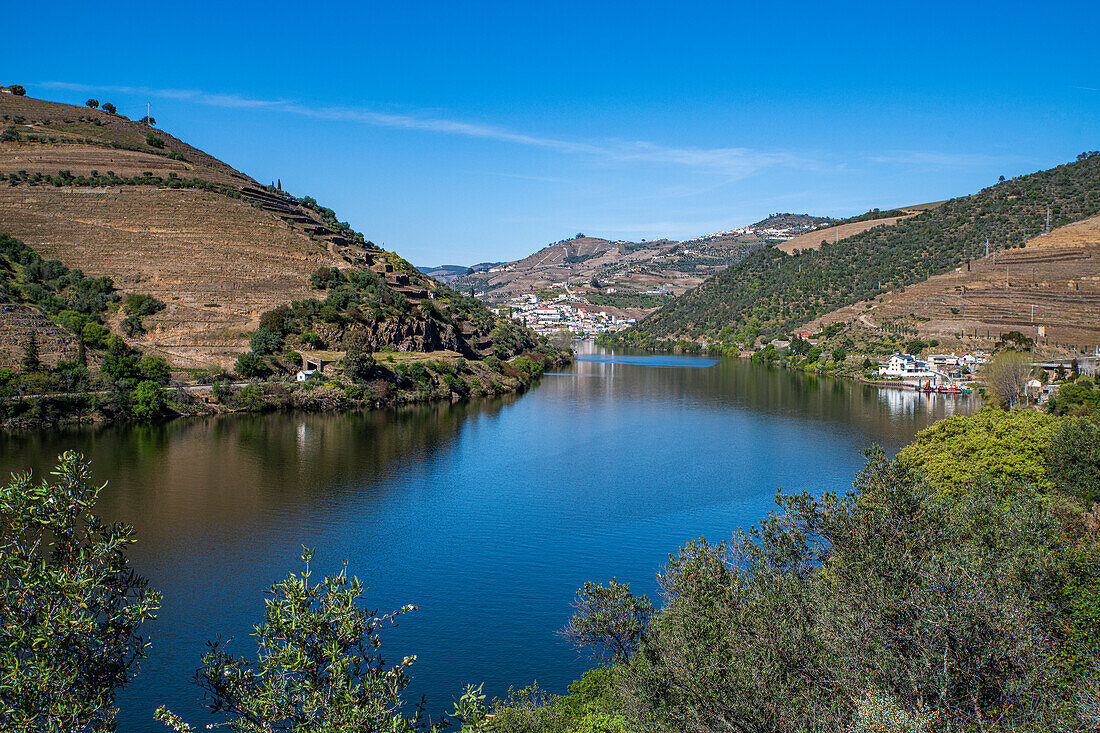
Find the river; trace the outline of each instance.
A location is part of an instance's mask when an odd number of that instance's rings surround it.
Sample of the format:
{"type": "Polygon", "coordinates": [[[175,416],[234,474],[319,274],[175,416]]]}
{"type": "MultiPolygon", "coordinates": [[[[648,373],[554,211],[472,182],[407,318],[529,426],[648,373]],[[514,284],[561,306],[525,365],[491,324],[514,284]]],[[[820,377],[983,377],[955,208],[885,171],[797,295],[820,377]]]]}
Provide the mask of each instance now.
{"type": "Polygon", "coordinates": [[[314,570],[335,570],[344,558],[367,586],[368,606],[387,612],[407,603],[420,608],[382,636],[388,661],[417,654],[409,700],[426,694],[429,710],[449,710],[464,682],[483,683],[490,697],[533,681],[558,693],[588,665],[553,634],[567,622],[573,591],[586,580],[605,581],[614,576],[657,600],[654,573],[681,544],[700,536],[720,541],[774,509],[774,491],[846,491],[863,461],[860,451],[875,442],[894,452],[937,418],[976,409],[973,398],[921,394],[772,369],[734,359],[614,354],[588,346],[574,365],[542,380],[524,396],[345,415],[278,414],[207,419],[0,437],[0,472],[48,469],[63,449],[77,449],[93,460],[94,475],[110,484],[102,495],[101,513],[136,525],[139,541],[130,554],[134,564],[166,598],[158,619],[147,626],[154,646],[139,675],[120,697],[120,731],[166,731],[152,720],[152,710],[164,703],[196,725],[215,722],[200,706],[201,692],[190,682],[206,640],[221,634],[237,651],[251,651],[249,633],[263,613],[263,590],[298,567],[301,545],[318,548],[314,570]]]}

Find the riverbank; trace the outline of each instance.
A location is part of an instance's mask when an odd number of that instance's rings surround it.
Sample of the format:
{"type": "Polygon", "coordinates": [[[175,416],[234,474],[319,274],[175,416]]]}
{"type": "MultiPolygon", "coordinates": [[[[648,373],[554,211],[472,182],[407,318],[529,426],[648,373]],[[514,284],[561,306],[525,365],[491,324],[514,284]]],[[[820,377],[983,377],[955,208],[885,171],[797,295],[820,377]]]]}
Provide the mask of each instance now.
{"type": "Polygon", "coordinates": [[[452,352],[417,354],[384,352],[373,355],[374,363],[364,379],[354,379],[335,369],[329,376],[317,373],[302,381],[287,375],[242,381],[224,373],[191,383],[162,384],[152,380],[111,384],[109,389],[32,394],[7,394],[0,398],[0,431],[40,430],[94,424],[132,423],[229,413],[256,413],[280,411],[335,412],[376,409],[430,402],[458,402],[474,398],[524,393],[546,370],[571,364],[573,351],[541,346],[539,351],[526,352],[506,361],[493,356],[471,361],[452,352]]]}

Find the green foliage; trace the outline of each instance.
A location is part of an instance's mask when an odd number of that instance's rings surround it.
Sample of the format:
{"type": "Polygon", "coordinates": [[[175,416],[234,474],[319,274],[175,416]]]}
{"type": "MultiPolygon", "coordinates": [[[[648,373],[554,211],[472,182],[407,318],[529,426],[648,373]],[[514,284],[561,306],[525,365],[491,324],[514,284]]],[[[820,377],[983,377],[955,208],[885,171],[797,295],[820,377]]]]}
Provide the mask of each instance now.
{"type": "Polygon", "coordinates": [[[115,105],[109,102],[104,102],[101,107],[104,111],[110,114],[117,114],[117,109],[115,105]]]}
{"type": "Polygon", "coordinates": [[[139,371],[144,378],[159,385],[167,384],[171,375],[171,371],[166,360],[162,357],[148,355],[142,357],[139,363],[139,371]]]}
{"type": "MultiPolygon", "coordinates": [[[[232,655],[220,640],[210,642],[195,680],[207,695],[210,707],[232,730],[262,733],[278,730],[341,733],[345,731],[382,731],[398,733],[423,729],[418,715],[410,718],[403,715],[401,694],[410,681],[408,671],[416,657],[410,655],[394,666],[387,666],[378,650],[381,644],[380,628],[395,624],[399,617],[416,609],[410,605],[380,616],[361,607],[363,583],[347,576],[347,562],[339,572],[316,583],[311,583],[313,550],[303,552],[304,571],[272,585],[265,603],[264,620],[253,628],[258,652],[254,661],[232,655]]],[[[162,708],[157,717],[169,723],[178,719],[162,708]]]]}
{"type": "Polygon", "coordinates": [[[855,492],[845,497],[800,495],[780,498],[781,511],[750,531],[737,533],[732,544],[690,543],[672,561],[659,579],[665,604],[634,656],[625,686],[628,710],[636,710],[636,728],[655,731],[722,730],[731,719],[744,731],[871,730],[892,717],[908,720],[920,731],[926,718],[945,730],[977,730],[992,716],[1002,729],[1073,727],[1075,718],[1052,653],[1059,635],[1051,617],[1062,607],[1049,593],[1062,581],[1062,519],[1026,485],[962,492],[948,502],[926,484],[907,460],[889,461],[877,450],[857,479],[855,492]],[[881,690],[881,716],[857,702],[881,690]]]}
{"type": "Polygon", "coordinates": [[[21,363],[22,370],[29,373],[38,371],[41,367],[36,334],[32,329],[24,346],[24,354],[21,363]]]}
{"type": "Polygon", "coordinates": [[[648,337],[715,335],[728,324],[738,329],[754,317],[760,320],[762,334],[769,339],[836,309],[952,269],[966,261],[983,256],[987,238],[997,247],[1020,241],[1023,235],[1034,235],[1044,230],[1047,206],[1052,210],[1052,226],[1060,226],[1100,213],[1100,198],[1094,194],[1100,184],[1100,156],[1087,156],[1075,162],[1003,182],[966,197],[957,198],[889,227],[875,227],[837,243],[827,242],[816,252],[788,255],[770,246],[754,253],[661,308],[615,340],[620,344],[639,345],[648,337]]]}
{"type": "Polygon", "coordinates": [[[927,343],[920,339],[912,339],[907,342],[905,346],[905,353],[915,356],[919,355],[928,347],[927,343]]]}
{"type": "Polygon", "coordinates": [[[147,581],[131,570],[124,552],[134,541],[132,527],[119,523],[106,526],[93,511],[101,488],[92,484],[89,465],[78,453],[66,452],[59,458],[53,482],[36,482],[29,472],[18,474],[0,492],[0,681],[0,729],[15,731],[114,731],[115,692],[132,678],[149,645],[139,631],[160,606],[160,595],[147,589],[147,581]]]}
{"type": "Polygon", "coordinates": [[[164,148],[164,140],[156,136],[151,133],[147,133],[145,140],[148,145],[154,148],[160,149],[164,148]]]}
{"type": "Polygon", "coordinates": [[[1080,378],[1075,381],[1062,384],[1059,393],[1048,402],[1048,410],[1054,415],[1083,415],[1100,413],[1100,389],[1090,380],[1086,378],[1080,378]]]}
{"type": "Polygon", "coordinates": [[[1015,481],[1028,481],[1045,488],[1050,487],[1046,474],[1046,456],[1052,439],[1059,427],[1057,420],[1041,413],[1023,410],[1004,411],[994,408],[984,408],[971,417],[951,416],[920,432],[913,441],[898,454],[910,462],[941,492],[949,494],[962,490],[975,476],[985,475],[999,485],[1015,481]]]}
{"type": "Polygon", "coordinates": [[[92,109],[97,109],[100,105],[99,101],[93,98],[89,98],[85,103],[86,106],[92,109]]]}
{"type": "Polygon", "coordinates": [[[120,326],[124,334],[130,338],[138,338],[146,333],[140,316],[135,315],[131,315],[124,318],[120,321],[120,326]]]}
{"type": "Polygon", "coordinates": [[[629,589],[629,584],[619,583],[613,577],[608,586],[586,582],[577,592],[573,603],[574,613],[568,625],[560,632],[563,637],[595,659],[613,662],[625,662],[630,656],[649,623],[654,608],[646,596],[634,596],[629,589]]]}
{"type": "Polygon", "coordinates": [[[119,299],[109,278],[87,278],[80,270],[70,270],[57,261],[44,259],[21,241],[0,232],[0,297],[36,306],[49,316],[60,322],[65,314],[84,314],[94,322],[100,320],[110,304],[119,299]]]}
{"type": "Polygon", "coordinates": [[[107,354],[100,369],[102,374],[117,384],[123,380],[134,380],[141,376],[139,364],[139,354],[131,348],[117,335],[111,335],[107,341],[107,354]]]}
{"type": "Polygon", "coordinates": [[[139,316],[145,316],[152,315],[164,309],[167,306],[164,302],[148,294],[132,293],[127,295],[123,306],[126,313],[139,316]]]}
{"type": "Polygon", "coordinates": [[[167,400],[165,391],[156,381],[146,380],[139,383],[129,396],[130,400],[130,411],[133,416],[139,419],[149,419],[160,415],[166,406],[167,400]]]}
{"type": "Polygon", "coordinates": [[[243,378],[248,379],[261,376],[268,371],[266,362],[254,353],[250,351],[244,353],[237,359],[234,369],[237,374],[243,378]]]}
{"type": "Polygon", "coordinates": [[[261,327],[250,337],[250,347],[252,352],[257,355],[268,355],[276,353],[283,348],[283,341],[282,336],[278,333],[261,327]]]}
{"type": "Polygon", "coordinates": [[[243,387],[236,393],[235,398],[236,404],[239,409],[251,412],[257,412],[261,411],[267,407],[267,403],[262,386],[255,384],[251,384],[243,387]]]}
{"type": "Polygon", "coordinates": [[[345,375],[352,379],[362,381],[369,378],[375,366],[375,361],[371,351],[369,342],[361,332],[355,332],[346,339],[345,352],[343,363],[345,375]]]}
{"type": "Polygon", "coordinates": [[[1063,493],[1082,498],[1089,504],[1100,500],[1100,427],[1090,420],[1079,418],[1060,421],[1058,428],[1054,433],[1047,452],[1047,476],[1055,488],[1063,493]]]}

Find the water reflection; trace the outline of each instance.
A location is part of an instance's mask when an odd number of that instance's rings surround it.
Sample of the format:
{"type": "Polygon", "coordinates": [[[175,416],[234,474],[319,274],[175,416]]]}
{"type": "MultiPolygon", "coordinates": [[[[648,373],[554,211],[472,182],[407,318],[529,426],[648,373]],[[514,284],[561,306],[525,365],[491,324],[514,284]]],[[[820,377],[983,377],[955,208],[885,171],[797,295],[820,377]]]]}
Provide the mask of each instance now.
{"type": "Polygon", "coordinates": [[[845,490],[863,461],[859,451],[874,442],[894,451],[937,417],[973,409],[972,399],[886,389],[762,367],[745,361],[591,353],[559,375],[548,375],[526,396],[355,414],[238,416],[0,438],[0,471],[50,468],[59,452],[73,447],[93,459],[95,475],[111,482],[103,497],[103,514],[134,523],[140,540],[133,561],[165,595],[166,605],[151,630],[155,647],[141,675],[121,699],[120,730],[153,732],[152,709],[164,703],[201,725],[206,723],[190,679],[205,640],[221,632],[243,645],[262,612],[262,591],[295,567],[301,544],[317,546],[319,565],[335,568],[344,557],[366,582],[371,606],[388,609],[415,602],[421,609],[384,638],[390,658],[417,653],[413,695],[427,694],[434,709],[447,709],[464,682],[484,682],[490,696],[535,679],[559,692],[585,665],[552,634],[567,620],[573,590],[584,581],[618,577],[644,592],[654,592],[653,573],[682,542],[703,535],[720,540],[771,511],[776,487],[797,491],[845,490]]]}

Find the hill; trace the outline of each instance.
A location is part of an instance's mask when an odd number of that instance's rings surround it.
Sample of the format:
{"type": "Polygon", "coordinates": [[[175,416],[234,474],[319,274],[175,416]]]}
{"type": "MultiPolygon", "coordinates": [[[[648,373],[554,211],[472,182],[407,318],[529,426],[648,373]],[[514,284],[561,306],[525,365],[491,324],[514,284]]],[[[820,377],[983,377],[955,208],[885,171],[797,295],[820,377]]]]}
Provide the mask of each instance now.
{"type": "Polygon", "coordinates": [[[925,210],[938,206],[940,202],[927,204],[883,212],[876,209],[863,215],[843,220],[832,220],[831,225],[820,227],[801,235],[777,244],[777,248],[791,255],[796,251],[817,250],[826,241],[837,242],[877,226],[891,225],[900,220],[912,217],[925,210]]]}
{"type": "Polygon", "coordinates": [[[907,287],[833,311],[807,325],[809,331],[838,322],[850,322],[854,328],[876,332],[903,330],[908,334],[929,342],[934,340],[957,350],[987,349],[1005,333],[1016,331],[1035,340],[1049,352],[1068,354],[1100,347],[1100,215],[1057,228],[1028,242],[1027,247],[1004,250],[907,287]]]}
{"type": "Polygon", "coordinates": [[[953,199],[887,226],[876,226],[836,243],[827,241],[817,249],[792,255],[772,246],[754,253],[654,313],[621,335],[619,342],[644,346],[656,339],[680,338],[722,340],[736,336],[739,341],[755,333],[772,338],[839,308],[889,292],[951,270],[984,256],[987,240],[993,248],[1017,248],[1044,231],[1048,208],[1052,227],[1060,227],[1100,213],[1100,153],[1081,154],[1075,162],[1001,182],[972,195],[953,199]]]}
{"type": "MultiPolygon", "coordinates": [[[[0,93],[0,231],[25,242],[44,262],[55,260],[74,271],[110,278],[113,301],[94,316],[144,352],[165,356],[174,367],[227,367],[245,350],[264,313],[296,304],[296,323],[329,348],[340,348],[345,335],[355,329],[366,333],[373,348],[420,351],[446,349],[474,357],[494,351],[497,320],[478,303],[425,276],[394,253],[381,250],[310,197],[295,198],[276,186],[265,186],[218,159],[149,124],[104,111],[0,93]],[[128,312],[118,304],[131,295],[149,296],[165,305],[124,325],[128,312]]],[[[30,292],[43,283],[18,271],[11,281],[22,283],[7,295],[9,305],[40,305],[30,292]]],[[[0,357],[22,349],[28,329],[0,329],[0,357]]],[[[66,307],[44,311],[57,323],[66,307]]],[[[43,332],[51,343],[66,339],[43,332]]]]}

